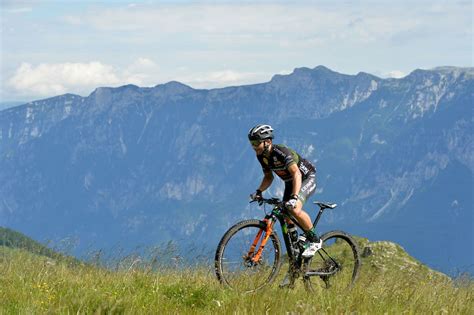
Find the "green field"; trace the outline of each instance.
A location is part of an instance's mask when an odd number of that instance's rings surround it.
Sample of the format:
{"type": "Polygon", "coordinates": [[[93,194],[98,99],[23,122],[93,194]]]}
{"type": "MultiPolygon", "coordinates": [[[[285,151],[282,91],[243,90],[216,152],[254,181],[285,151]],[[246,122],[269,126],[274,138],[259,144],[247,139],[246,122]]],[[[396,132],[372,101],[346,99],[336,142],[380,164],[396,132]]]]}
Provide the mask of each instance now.
{"type": "MultiPolygon", "coordinates": [[[[305,291],[300,280],[294,290],[279,289],[277,283],[260,292],[249,294],[241,294],[224,288],[217,282],[210,266],[187,268],[151,268],[151,264],[136,259],[124,260],[113,268],[106,268],[95,265],[81,263],[60,257],[52,258],[23,249],[0,246],[0,314],[7,314],[164,314],[338,314],[474,314],[474,285],[470,278],[453,280],[442,274],[429,269],[411,257],[398,245],[387,242],[370,243],[363,239],[357,239],[361,248],[370,246],[373,254],[364,258],[361,273],[356,286],[350,291],[339,289],[322,289],[310,294],[305,291]]],[[[283,265],[282,272],[281,279],[285,270],[283,265]]]]}

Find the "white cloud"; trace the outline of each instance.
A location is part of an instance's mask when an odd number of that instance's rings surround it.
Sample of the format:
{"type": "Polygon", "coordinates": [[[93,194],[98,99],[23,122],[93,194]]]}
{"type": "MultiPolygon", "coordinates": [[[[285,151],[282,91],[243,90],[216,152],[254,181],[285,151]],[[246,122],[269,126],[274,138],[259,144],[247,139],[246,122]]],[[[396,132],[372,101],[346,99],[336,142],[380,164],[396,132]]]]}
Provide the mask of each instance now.
{"type": "Polygon", "coordinates": [[[151,86],[173,80],[177,80],[195,87],[208,88],[265,82],[282,69],[292,69],[298,66],[312,67],[321,64],[343,73],[371,72],[384,77],[402,77],[412,69],[433,67],[443,64],[468,65],[472,63],[469,51],[472,33],[471,1],[364,1],[353,4],[346,1],[227,1],[223,2],[207,1],[138,1],[134,2],[80,1],[71,6],[64,2],[50,2],[46,6],[42,0],[3,0],[1,26],[3,30],[0,64],[2,68],[0,97],[14,99],[18,96],[50,96],[60,93],[69,92],[85,95],[98,86],[116,86],[130,83],[142,86],[151,86]],[[31,9],[35,14],[19,14],[31,9]],[[133,61],[129,59],[137,57],[137,51],[143,56],[133,61]],[[83,61],[64,64],[64,60],[83,61]],[[94,65],[90,60],[99,60],[94,65]]]}
{"type": "Polygon", "coordinates": [[[220,71],[212,72],[209,74],[209,78],[213,81],[220,82],[234,82],[242,80],[247,78],[253,74],[249,74],[241,73],[229,70],[224,70],[226,71],[220,71]]]}
{"type": "Polygon", "coordinates": [[[233,70],[224,70],[220,71],[214,71],[196,74],[188,75],[184,74],[179,77],[178,81],[182,82],[195,88],[214,88],[239,85],[249,84],[256,83],[260,83],[269,80],[271,76],[270,74],[255,72],[241,72],[233,70]]]}
{"type": "Polygon", "coordinates": [[[66,23],[71,25],[78,26],[83,24],[83,23],[82,19],[78,16],[68,15],[61,17],[61,20],[66,23]]]}
{"type": "Polygon", "coordinates": [[[17,7],[19,8],[14,8],[6,9],[6,12],[9,13],[17,14],[22,13],[28,13],[32,11],[32,8],[30,7],[17,7]]]}
{"type": "Polygon", "coordinates": [[[88,63],[65,63],[49,64],[45,63],[34,66],[28,63],[22,63],[8,82],[9,86],[13,88],[22,94],[27,95],[31,94],[42,96],[48,96],[60,94],[68,92],[82,93],[98,86],[111,85],[115,85],[125,83],[126,78],[121,77],[119,72],[112,66],[98,62],[90,62],[88,63]]]}
{"type": "Polygon", "coordinates": [[[251,72],[242,72],[231,70],[214,71],[199,73],[193,73],[191,69],[184,68],[178,69],[177,77],[164,77],[160,72],[160,68],[152,59],[141,57],[129,65],[123,68],[114,67],[97,61],[86,63],[74,63],[40,64],[35,66],[28,63],[22,63],[18,68],[13,76],[8,81],[8,85],[22,95],[50,96],[68,93],[87,95],[97,87],[106,86],[119,86],[127,84],[134,84],[140,86],[153,86],[173,80],[177,80],[196,88],[211,88],[262,82],[270,78],[270,74],[251,72]]]}
{"type": "Polygon", "coordinates": [[[1,5],[3,11],[8,14],[19,14],[28,13],[33,11],[33,7],[37,5],[39,2],[39,0],[20,0],[22,1],[14,0],[2,0],[0,7],[1,5]]]}
{"type": "Polygon", "coordinates": [[[158,70],[159,68],[157,64],[152,60],[148,58],[141,57],[137,59],[128,67],[128,70],[132,72],[143,71],[150,71],[150,70],[154,72],[158,70]]]}
{"type": "MultiPolygon", "coordinates": [[[[348,7],[342,3],[331,6],[304,4],[299,5],[281,4],[198,4],[176,5],[138,5],[115,8],[101,8],[85,13],[74,19],[69,17],[72,23],[76,20],[83,20],[98,31],[134,33],[141,32],[152,34],[156,37],[179,34],[184,36],[190,33],[192,37],[206,42],[225,41],[249,42],[272,41],[277,45],[283,47],[290,47],[294,45],[319,46],[336,41],[366,43],[386,39],[393,35],[411,30],[420,26],[421,22],[414,18],[401,6],[376,4],[359,10],[358,6],[348,7]]],[[[415,6],[414,11],[421,9],[415,6]]],[[[121,35],[127,38],[127,33],[121,35]]]]}
{"type": "Polygon", "coordinates": [[[392,78],[401,78],[406,76],[407,74],[401,71],[397,70],[392,70],[394,71],[391,71],[385,74],[385,77],[392,78]]]}
{"type": "Polygon", "coordinates": [[[99,31],[145,32],[152,33],[157,37],[167,34],[192,34],[202,40],[215,40],[219,36],[233,34],[234,38],[228,40],[250,41],[255,40],[260,40],[262,36],[277,39],[276,33],[297,33],[302,34],[309,31],[314,32],[322,31],[325,26],[329,24],[333,27],[344,27],[344,14],[324,11],[315,6],[265,5],[238,5],[226,4],[222,5],[190,4],[188,5],[136,5],[132,7],[127,7],[90,11],[73,19],[69,18],[72,22],[76,20],[82,20],[99,31]]]}
{"type": "Polygon", "coordinates": [[[282,70],[277,73],[280,75],[288,75],[292,73],[293,71],[294,70],[290,70],[284,69],[286,70],[282,70]]]}

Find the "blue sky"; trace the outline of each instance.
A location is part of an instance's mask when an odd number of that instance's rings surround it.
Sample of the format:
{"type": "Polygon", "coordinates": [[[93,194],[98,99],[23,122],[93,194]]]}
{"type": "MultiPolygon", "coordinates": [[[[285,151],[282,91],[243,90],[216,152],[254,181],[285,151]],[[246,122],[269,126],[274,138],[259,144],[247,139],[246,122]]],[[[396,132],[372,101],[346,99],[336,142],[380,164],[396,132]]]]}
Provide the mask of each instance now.
{"type": "Polygon", "coordinates": [[[27,101],[68,93],[86,96],[99,86],[118,86],[131,83],[141,86],[153,86],[173,80],[179,81],[196,88],[210,88],[266,82],[275,74],[291,73],[295,67],[314,67],[323,65],[341,73],[354,74],[363,71],[382,77],[401,77],[418,68],[427,69],[445,65],[473,67],[473,12],[472,1],[413,1],[158,1],[15,1],[1,0],[0,56],[1,60],[0,101],[27,101]]]}

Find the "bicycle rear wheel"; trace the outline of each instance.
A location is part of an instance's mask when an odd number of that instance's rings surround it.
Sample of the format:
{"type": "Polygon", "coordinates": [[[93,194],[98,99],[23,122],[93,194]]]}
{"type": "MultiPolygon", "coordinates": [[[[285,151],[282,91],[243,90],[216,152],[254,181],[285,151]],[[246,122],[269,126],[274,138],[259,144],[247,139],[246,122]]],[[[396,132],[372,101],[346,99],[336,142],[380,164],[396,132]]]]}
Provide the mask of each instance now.
{"type": "Polygon", "coordinates": [[[332,231],[322,235],[323,245],[321,249],[311,258],[304,261],[304,269],[305,273],[304,278],[305,286],[309,291],[313,291],[320,287],[328,289],[344,290],[352,287],[358,276],[361,262],[358,248],[354,240],[347,233],[340,231],[332,231]]]}
{"type": "Polygon", "coordinates": [[[215,257],[215,269],[218,280],[226,286],[240,292],[252,292],[261,288],[273,281],[278,273],[280,268],[280,242],[276,233],[272,233],[269,238],[261,253],[260,259],[255,262],[251,260],[256,254],[262,241],[266,235],[266,225],[263,221],[256,220],[248,220],[237,223],[226,232],[218,245],[215,257]],[[257,241],[254,252],[252,254],[251,247],[257,241]]]}

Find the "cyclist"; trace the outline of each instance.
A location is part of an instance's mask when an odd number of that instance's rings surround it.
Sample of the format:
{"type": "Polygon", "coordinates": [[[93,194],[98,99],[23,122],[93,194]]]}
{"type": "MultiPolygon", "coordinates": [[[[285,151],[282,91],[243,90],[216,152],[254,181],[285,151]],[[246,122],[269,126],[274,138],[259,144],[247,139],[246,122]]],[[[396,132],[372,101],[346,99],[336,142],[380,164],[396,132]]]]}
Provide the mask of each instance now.
{"type": "Polygon", "coordinates": [[[278,175],[285,183],[285,189],[283,199],[285,206],[296,219],[303,229],[309,242],[301,255],[306,258],[312,257],[321,247],[322,242],[317,236],[313,229],[313,225],[310,217],[302,208],[305,202],[314,192],[316,188],[316,174],[315,167],[308,161],[304,159],[295,151],[283,145],[273,144],[273,128],[269,125],[263,124],[259,124],[249,130],[248,138],[252,146],[256,153],[257,159],[261,163],[264,175],[263,179],[256,192],[250,195],[253,200],[259,200],[262,196],[262,192],[266,190],[272,183],[274,178],[272,171],[278,175]]]}

